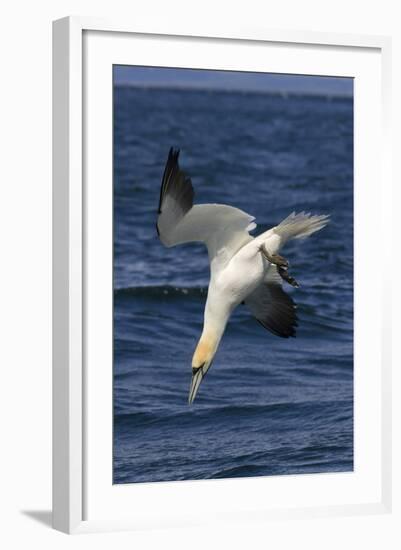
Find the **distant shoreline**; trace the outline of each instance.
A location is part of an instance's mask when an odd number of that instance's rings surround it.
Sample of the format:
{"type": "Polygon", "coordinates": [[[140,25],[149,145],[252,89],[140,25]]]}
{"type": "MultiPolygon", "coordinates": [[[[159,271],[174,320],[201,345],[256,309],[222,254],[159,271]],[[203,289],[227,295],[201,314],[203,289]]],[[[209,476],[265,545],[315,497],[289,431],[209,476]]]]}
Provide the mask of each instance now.
{"type": "Polygon", "coordinates": [[[169,91],[203,92],[206,93],[225,93],[247,95],[247,94],[258,95],[266,95],[285,98],[294,97],[298,98],[307,97],[319,98],[329,100],[353,100],[353,94],[348,94],[339,92],[305,91],[292,91],[246,89],[236,88],[225,88],[190,85],[168,85],[149,83],[117,82],[113,85],[118,88],[130,88],[142,90],[169,91]]]}

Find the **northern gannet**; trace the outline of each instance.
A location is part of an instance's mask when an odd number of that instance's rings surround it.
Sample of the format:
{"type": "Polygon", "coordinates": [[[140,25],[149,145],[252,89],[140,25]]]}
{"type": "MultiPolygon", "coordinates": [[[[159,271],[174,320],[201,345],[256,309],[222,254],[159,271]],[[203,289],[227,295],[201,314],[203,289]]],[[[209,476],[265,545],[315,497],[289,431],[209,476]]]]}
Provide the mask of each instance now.
{"type": "Polygon", "coordinates": [[[210,265],[210,279],[204,314],[203,330],[192,359],[192,377],[188,399],[189,405],[193,402],[201,382],[211,365],[231,314],[239,304],[245,303],[260,324],[275,335],[285,338],[295,336],[297,324],[296,306],[293,300],[282,288],[283,279],[296,288],[299,284],[288,273],[289,262],[277,253],[290,238],[304,238],[321,229],[328,223],[329,216],[293,212],[278,225],[256,237],[248,233],[255,228],[254,217],[237,208],[221,204],[193,204],[194,192],[191,180],[178,166],[179,151],[170,148],[162,180],[156,228],[161,242],[167,247],[193,241],[202,242],[207,246],[210,265]]]}

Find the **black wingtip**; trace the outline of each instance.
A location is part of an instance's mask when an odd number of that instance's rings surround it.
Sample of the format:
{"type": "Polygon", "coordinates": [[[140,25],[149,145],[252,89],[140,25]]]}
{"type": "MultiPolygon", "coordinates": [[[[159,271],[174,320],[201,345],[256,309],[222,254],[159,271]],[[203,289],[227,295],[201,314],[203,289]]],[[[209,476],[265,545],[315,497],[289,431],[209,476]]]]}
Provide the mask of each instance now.
{"type": "Polygon", "coordinates": [[[157,213],[161,215],[161,206],[165,189],[166,181],[168,179],[168,175],[174,171],[179,169],[178,162],[179,155],[180,153],[180,149],[174,149],[174,147],[170,147],[162,179],[162,184],[160,190],[160,195],[158,208],[157,213]]]}
{"type": "Polygon", "coordinates": [[[175,149],[174,147],[170,147],[168,158],[167,162],[171,161],[176,162],[178,162],[179,155],[180,153],[180,149],[175,149]]]}
{"type": "Polygon", "coordinates": [[[169,152],[164,171],[161,184],[160,191],[159,203],[157,212],[159,216],[162,215],[163,203],[166,196],[170,195],[175,206],[174,215],[177,223],[193,206],[194,192],[191,180],[180,168],[178,161],[180,150],[171,147],[169,152]]]}

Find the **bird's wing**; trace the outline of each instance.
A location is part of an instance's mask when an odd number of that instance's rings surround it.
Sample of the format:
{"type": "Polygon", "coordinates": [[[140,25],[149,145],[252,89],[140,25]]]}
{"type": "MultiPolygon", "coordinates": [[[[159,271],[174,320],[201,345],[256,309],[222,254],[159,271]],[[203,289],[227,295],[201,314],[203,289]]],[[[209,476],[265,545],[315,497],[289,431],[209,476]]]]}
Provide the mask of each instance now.
{"type": "Polygon", "coordinates": [[[207,246],[211,265],[221,265],[229,261],[238,250],[253,238],[248,233],[255,228],[254,217],[236,208],[227,205],[209,204],[193,205],[194,192],[191,180],[180,168],[178,163],[179,151],[170,149],[161,185],[157,224],[157,229],[161,242],[168,247],[192,241],[204,242],[207,246]]]}
{"type": "Polygon", "coordinates": [[[270,266],[266,281],[260,285],[245,299],[245,303],[249,308],[251,312],[260,324],[275,335],[286,338],[296,335],[297,322],[296,305],[290,296],[283,290],[280,277],[275,266],[270,266]]]}

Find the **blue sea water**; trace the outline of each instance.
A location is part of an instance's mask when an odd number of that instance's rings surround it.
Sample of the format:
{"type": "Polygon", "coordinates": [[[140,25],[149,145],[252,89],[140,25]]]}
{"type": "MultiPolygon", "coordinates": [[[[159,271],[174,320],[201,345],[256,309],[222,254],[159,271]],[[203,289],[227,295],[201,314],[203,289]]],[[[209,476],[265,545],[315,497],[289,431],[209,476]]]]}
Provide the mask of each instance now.
{"type": "Polygon", "coordinates": [[[154,89],[114,86],[114,483],[120,483],[351,471],[353,467],[353,99],[237,92],[154,89]],[[279,222],[294,210],[332,215],[330,226],[306,240],[289,242],[284,252],[301,289],[286,288],[298,304],[299,327],[296,338],[282,339],[270,334],[253,319],[245,306],[239,306],[232,316],[212,366],[192,406],[187,405],[192,355],[201,331],[209,274],[207,251],[198,243],[167,249],[158,240],[155,225],[161,178],[169,147],[181,148],[180,164],[192,178],[197,201],[232,204],[257,217],[256,235],[279,222]]]}

